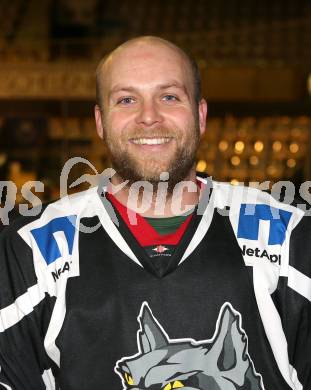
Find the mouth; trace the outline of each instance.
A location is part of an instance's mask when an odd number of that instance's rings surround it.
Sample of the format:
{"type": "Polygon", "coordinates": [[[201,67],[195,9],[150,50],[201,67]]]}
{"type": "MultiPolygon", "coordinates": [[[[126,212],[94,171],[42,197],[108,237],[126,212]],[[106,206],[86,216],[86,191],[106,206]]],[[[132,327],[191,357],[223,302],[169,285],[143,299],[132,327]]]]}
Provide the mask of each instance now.
{"type": "Polygon", "coordinates": [[[130,142],[135,144],[138,145],[161,145],[169,143],[172,139],[171,137],[161,137],[157,138],[136,138],[130,139],[130,142]]]}

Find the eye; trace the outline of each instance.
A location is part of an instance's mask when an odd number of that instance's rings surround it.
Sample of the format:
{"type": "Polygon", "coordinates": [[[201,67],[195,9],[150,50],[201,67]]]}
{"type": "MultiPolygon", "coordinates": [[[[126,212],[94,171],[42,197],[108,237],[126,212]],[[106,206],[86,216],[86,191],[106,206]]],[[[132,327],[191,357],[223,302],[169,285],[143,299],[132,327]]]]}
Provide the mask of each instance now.
{"type": "Polygon", "coordinates": [[[134,381],[132,377],[132,376],[127,373],[125,373],[124,376],[127,384],[130,385],[134,385],[134,381]]]}
{"type": "Polygon", "coordinates": [[[184,387],[184,384],[180,381],[175,381],[170,383],[169,383],[162,389],[164,390],[168,390],[180,388],[184,387]]]}
{"type": "Polygon", "coordinates": [[[119,104],[123,104],[126,105],[130,104],[134,102],[134,98],[130,97],[125,97],[120,99],[116,102],[119,104]]]}
{"type": "Polygon", "coordinates": [[[178,99],[175,95],[167,94],[169,95],[165,95],[163,98],[163,100],[170,102],[173,101],[177,101],[178,99]]]}

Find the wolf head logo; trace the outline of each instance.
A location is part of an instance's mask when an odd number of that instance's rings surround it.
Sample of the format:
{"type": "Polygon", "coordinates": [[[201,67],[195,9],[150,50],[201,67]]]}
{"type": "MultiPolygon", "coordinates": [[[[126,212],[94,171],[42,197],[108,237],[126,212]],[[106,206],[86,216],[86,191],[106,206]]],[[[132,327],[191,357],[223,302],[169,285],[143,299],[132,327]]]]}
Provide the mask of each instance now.
{"type": "Polygon", "coordinates": [[[241,315],[235,311],[229,303],[223,305],[218,318],[215,333],[212,339],[198,342],[192,339],[170,339],[162,327],[153,315],[146,301],[142,306],[138,319],[141,328],[137,333],[137,340],[139,352],[133,356],[120,359],[116,365],[115,370],[122,380],[123,389],[140,390],[169,390],[179,388],[186,390],[264,390],[261,376],[256,372],[247,350],[247,338],[244,331],[241,327],[241,315]]]}

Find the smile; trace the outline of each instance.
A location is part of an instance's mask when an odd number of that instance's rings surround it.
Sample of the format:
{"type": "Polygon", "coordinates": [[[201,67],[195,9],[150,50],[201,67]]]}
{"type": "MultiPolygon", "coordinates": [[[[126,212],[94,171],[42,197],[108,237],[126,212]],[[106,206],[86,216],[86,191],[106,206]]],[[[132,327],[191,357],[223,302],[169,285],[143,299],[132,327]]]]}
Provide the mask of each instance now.
{"type": "Polygon", "coordinates": [[[136,139],[131,139],[131,142],[135,143],[133,144],[144,145],[159,145],[167,143],[172,139],[170,138],[140,138],[136,139]]]}

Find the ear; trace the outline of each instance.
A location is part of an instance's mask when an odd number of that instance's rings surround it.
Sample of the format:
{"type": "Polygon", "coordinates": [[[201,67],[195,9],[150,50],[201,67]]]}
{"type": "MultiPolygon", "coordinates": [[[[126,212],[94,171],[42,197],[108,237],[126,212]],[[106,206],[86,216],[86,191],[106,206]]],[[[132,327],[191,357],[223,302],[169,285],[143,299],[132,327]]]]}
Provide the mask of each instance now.
{"type": "Polygon", "coordinates": [[[141,327],[141,329],[138,334],[138,342],[142,353],[147,353],[159,348],[166,346],[168,342],[167,336],[161,328],[157,321],[153,316],[147,304],[144,302],[139,320],[141,327]]]}
{"type": "Polygon", "coordinates": [[[222,311],[218,323],[218,329],[216,337],[207,355],[212,365],[213,364],[217,363],[217,367],[222,377],[227,379],[240,386],[244,384],[246,373],[250,367],[249,357],[247,353],[247,345],[245,333],[241,328],[239,321],[239,316],[233,312],[232,308],[227,304],[222,311]]]}
{"type": "Polygon", "coordinates": [[[246,357],[245,354],[247,346],[245,334],[241,330],[238,316],[234,314],[230,306],[225,306],[219,322],[219,331],[218,336],[213,347],[216,347],[220,352],[218,359],[218,365],[221,369],[226,370],[232,369],[235,365],[239,359],[245,360],[246,357]]]}
{"type": "Polygon", "coordinates": [[[207,117],[208,107],[206,100],[203,98],[202,98],[199,103],[199,123],[201,138],[205,132],[206,128],[206,121],[207,117]]]}
{"type": "Polygon", "coordinates": [[[104,130],[102,116],[102,112],[99,106],[96,103],[94,110],[96,126],[97,132],[100,138],[103,139],[104,135],[104,130]]]}

